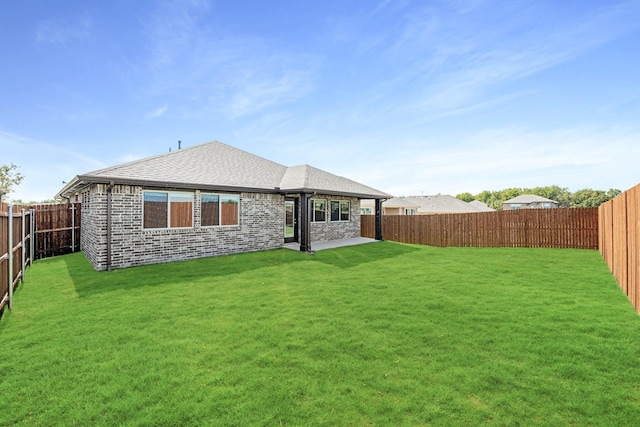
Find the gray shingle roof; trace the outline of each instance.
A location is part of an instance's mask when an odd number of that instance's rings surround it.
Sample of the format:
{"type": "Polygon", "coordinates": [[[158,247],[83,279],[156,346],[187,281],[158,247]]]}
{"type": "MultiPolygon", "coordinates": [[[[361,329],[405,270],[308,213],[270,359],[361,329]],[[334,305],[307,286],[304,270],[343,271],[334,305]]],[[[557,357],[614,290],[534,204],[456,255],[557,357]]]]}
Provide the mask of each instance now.
{"type": "Polygon", "coordinates": [[[281,191],[298,192],[328,192],[332,194],[351,196],[357,196],[361,198],[375,196],[385,198],[391,197],[390,195],[343,177],[335,175],[308,165],[301,165],[288,168],[280,184],[281,191]]]}
{"type": "Polygon", "coordinates": [[[502,203],[527,203],[546,202],[557,203],[559,202],[544,197],[533,194],[523,194],[508,200],[502,203]]]}
{"type": "MultiPolygon", "coordinates": [[[[415,196],[397,197],[384,201],[382,205],[385,208],[393,208],[397,207],[404,208],[417,208],[418,214],[449,213],[463,213],[472,212],[491,211],[494,210],[485,205],[482,207],[475,204],[465,202],[449,195],[439,195],[415,196]]],[[[373,207],[375,202],[366,200],[360,203],[362,207],[373,207]]]]}
{"type": "Polygon", "coordinates": [[[78,191],[82,186],[93,183],[107,183],[112,181],[117,184],[143,185],[156,187],[195,188],[211,190],[274,192],[322,192],[359,197],[391,197],[388,194],[348,179],[340,177],[307,165],[288,167],[225,144],[215,141],[90,172],[77,176],[58,193],[57,198],[68,197],[78,191]]]}
{"type": "Polygon", "coordinates": [[[406,208],[417,208],[420,206],[415,203],[411,201],[404,197],[395,197],[383,202],[383,207],[387,207],[391,208],[395,207],[406,208]]]}
{"type": "Polygon", "coordinates": [[[419,206],[418,213],[454,213],[475,212],[479,212],[480,210],[474,206],[468,203],[449,195],[439,195],[417,196],[413,196],[404,198],[419,206]]]}
{"type": "Polygon", "coordinates": [[[476,208],[480,211],[494,211],[496,210],[490,207],[485,203],[477,200],[472,200],[474,201],[469,202],[470,205],[475,207],[476,208]]]}
{"type": "MultiPolygon", "coordinates": [[[[434,196],[420,196],[394,197],[383,202],[382,206],[386,208],[409,208],[418,209],[418,213],[454,213],[477,212],[488,212],[496,210],[477,200],[467,203],[452,196],[438,194],[434,196]]],[[[364,200],[360,202],[360,207],[374,207],[376,203],[372,200],[364,200]]]]}

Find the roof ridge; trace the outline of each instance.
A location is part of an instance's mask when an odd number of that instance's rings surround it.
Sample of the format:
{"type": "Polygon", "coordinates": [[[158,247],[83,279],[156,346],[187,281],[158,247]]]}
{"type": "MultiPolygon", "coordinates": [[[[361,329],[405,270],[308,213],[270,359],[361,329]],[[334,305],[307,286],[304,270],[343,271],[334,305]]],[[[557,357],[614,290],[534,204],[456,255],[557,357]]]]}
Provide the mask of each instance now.
{"type": "Polygon", "coordinates": [[[88,172],[81,175],[92,175],[100,173],[107,171],[114,171],[124,167],[128,167],[132,165],[143,163],[167,156],[174,155],[195,149],[203,146],[216,143],[215,144],[227,145],[228,147],[235,148],[216,140],[181,148],[175,151],[171,151],[157,154],[137,159],[107,167],[88,172]]]}

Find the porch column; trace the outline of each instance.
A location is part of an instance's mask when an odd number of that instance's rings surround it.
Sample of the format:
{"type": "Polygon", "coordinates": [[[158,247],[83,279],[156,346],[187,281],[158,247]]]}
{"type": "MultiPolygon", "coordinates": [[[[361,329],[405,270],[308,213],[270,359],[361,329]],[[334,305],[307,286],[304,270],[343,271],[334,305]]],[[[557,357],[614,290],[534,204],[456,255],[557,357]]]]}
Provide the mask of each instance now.
{"type": "Polygon", "coordinates": [[[300,193],[300,222],[301,220],[300,229],[300,251],[305,252],[311,252],[310,220],[310,195],[306,193],[300,193]]]}
{"type": "Polygon", "coordinates": [[[382,199],[375,199],[375,240],[383,240],[382,225],[382,218],[383,214],[382,205],[382,199]]]}

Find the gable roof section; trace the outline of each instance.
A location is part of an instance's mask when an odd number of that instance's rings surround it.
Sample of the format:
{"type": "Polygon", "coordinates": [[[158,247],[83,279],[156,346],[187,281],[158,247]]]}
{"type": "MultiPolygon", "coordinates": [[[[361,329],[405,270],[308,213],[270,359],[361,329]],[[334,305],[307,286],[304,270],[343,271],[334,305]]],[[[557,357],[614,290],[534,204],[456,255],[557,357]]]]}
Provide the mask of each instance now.
{"type": "Polygon", "coordinates": [[[404,197],[396,197],[383,202],[382,206],[386,208],[415,208],[416,210],[420,206],[404,197]]]}
{"type": "Polygon", "coordinates": [[[68,197],[78,192],[82,187],[94,183],[109,183],[167,188],[182,188],[223,191],[278,192],[327,192],[331,194],[359,197],[391,197],[380,191],[307,165],[290,168],[220,142],[215,141],[98,170],[77,176],[71,181],[57,194],[56,198],[68,197]]]}
{"type": "Polygon", "coordinates": [[[349,179],[329,173],[320,169],[307,165],[301,165],[288,168],[280,184],[280,190],[288,192],[325,193],[363,198],[375,196],[385,198],[391,197],[390,195],[379,191],[349,179]]]}
{"type": "Polygon", "coordinates": [[[469,201],[469,205],[473,206],[480,211],[487,212],[491,211],[495,211],[496,210],[490,207],[485,203],[478,200],[474,200],[470,202],[469,201]]]}

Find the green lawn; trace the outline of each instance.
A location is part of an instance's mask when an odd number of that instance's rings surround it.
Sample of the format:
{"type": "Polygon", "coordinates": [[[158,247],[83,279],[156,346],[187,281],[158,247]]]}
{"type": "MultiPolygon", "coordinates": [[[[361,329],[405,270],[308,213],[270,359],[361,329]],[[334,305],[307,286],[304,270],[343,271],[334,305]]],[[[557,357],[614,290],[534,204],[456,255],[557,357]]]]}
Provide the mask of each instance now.
{"type": "Polygon", "coordinates": [[[596,251],[543,249],[438,248],[384,242],[318,252],[314,257],[285,249],[97,273],[80,253],[38,261],[28,270],[25,283],[17,290],[13,312],[6,311],[0,322],[0,425],[106,425],[147,426],[219,425],[228,426],[279,425],[350,426],[463,425],[640,426],[640,320],[596,251]]]}

